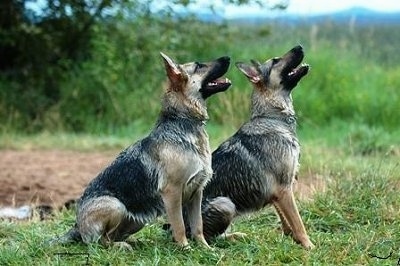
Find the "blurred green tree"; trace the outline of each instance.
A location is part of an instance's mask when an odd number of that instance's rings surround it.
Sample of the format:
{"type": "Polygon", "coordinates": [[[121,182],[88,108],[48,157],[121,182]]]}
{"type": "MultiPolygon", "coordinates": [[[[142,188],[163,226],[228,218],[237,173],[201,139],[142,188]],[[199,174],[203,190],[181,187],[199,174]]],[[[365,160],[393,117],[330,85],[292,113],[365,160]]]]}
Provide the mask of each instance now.
{"type": "MultiPolygon", "coordinates": [[[[90,65],[92,73],[102,73],[105,77],[120,65],[121,58],[126,59],[137,50],[140,55],[130,60],[139,66],[148,61],[149,49],[153,53],[161,38],[164,44],[182,43],[180,37],[166,41],[160,33],[181,27],[179,20],[190,19],[185,16],[176,16],[175,10],[180,10],[198,2],[197,0],[176,0],[164,2],[153,0],[18,0],[1,0],[0,5],[0,121],[6,119],[13,123],[18,120],[24,120],[21,127],[26,129],[26,124],[37,124],[37,130],[43,129],[43,117],[49,109],[61,104],[65,110],[78,109],[79,103],[74,107],[71,103],[65,104],[62,98],[73,93],[66,93],[63,82],[80,71],[83,62],[95,62],[90,65]],[[133,25],[136,30],[134,37],[128,36],[133,32],[125,30],[133,25]],[[95,57],[103,52],[102,66],[95,57]],[[166,7],[162,9],[153,8],[162,3],[166,7]],[[8,119],[9,114],[13,114],[15,118],[8,119]],[[98,69],[94,69],[93,64],[97,64],[98,69]]],[[[238,5],[251,4],[268,5],[267,1],[251,0],[222,0],[223,3],[238,5]]],[[[108,88],[101,88],[94,86],[85,89],[89,95],[97,94],[104,99],[108,88]]],[[[106,113],[108,102],[102,101],[94,112],[101,114],[106,113]]],[[[213,10],[214,2],[210,1],[209,9],[213,10]]],[[[175,48],[186,49],[185,45],[175,48]]],[[[197,40],[193,37],[194,41],[186,42],[191,44],[197,40]]],[[[198,48],[205,47],[201,43],[198,48]]],[[[102,80],[100,84],[107,84],[102,80]]],[[[73,113],[68,116],[74,117],[73,113]]]]}
{"type": "MultiPolygon", "coordinates": [[[[48,66],[56,64],[61,60],[66,59],[75,60],[85,58],[90,54],[89,44],[93,33],[92,29],[96,22],[105,20],[109,17],[124,14],[134,17],[141,13],[150,13],[150,7],[157,1],[123,0],[43,0],[39,1],[31,0],[3,0],[0,4],[0,71],[9,74],[27,74],[32,71],[42,70],[48,66]]],[[[252,3],[257,3],[261,5],[267,1],[249,0],[224,0],[224,2],[238,5],[252,3]]],[[[194,0],[175,0],[169,2],[176,6],[186,6],[198,2],[194,0]]],[[[173,12],[173,9],[168,9],[168,12],[173,12]]],[[[212,0],[209,8],[213,7],[212,0]]]]}

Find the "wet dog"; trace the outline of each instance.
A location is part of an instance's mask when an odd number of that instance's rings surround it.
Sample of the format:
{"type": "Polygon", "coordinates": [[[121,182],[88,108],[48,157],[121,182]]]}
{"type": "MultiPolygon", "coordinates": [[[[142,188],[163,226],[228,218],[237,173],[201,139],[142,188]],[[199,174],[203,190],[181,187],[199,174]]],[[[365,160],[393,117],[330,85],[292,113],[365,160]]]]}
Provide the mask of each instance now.
{"type": "Polygon", "coordinates": [[[130,249],[130,245],[124,241],[128,237],[165,212],[173,232],[173,237],[179,246],[188,247],[182,212],[183,204],[187,209],[191,233],[197,241],[208,247],[204,237],[201,213],[201,202],[203,188],[212,175],[209,141],[205,126],[208,117],[205,99],[212,95],[228,89],[230,81],[222,76],[227,72],[230,62],[229,57],[223,57],[207,63],[193,62],[179,65],[166,55],[161,53],[169,81],[168,86],[162,100],[162,108],[156,125],[147,137],[130,146],[120,153],[117,158],[94,179],[90,182],[78,202],[76,223],[74,227],[63,236],[52,241],[64,243],[74,241],[82,241],[86,243],[99,242],[106,246],[113,244],[130,249]]]}
{"type": "Polygon", "coordinates": [[[219,146],[212,155],[213,177],[204,189],[203,212],[204,234],[207,239],[222,234],[230,224],[235,216],[242,214],[259,210],[268,204],[274,204],[281,221],[284,233],[289,234],[306,249],[310,249],[314,247],[307,234],[294,199],[293,190],[293,185],[299,165],[300,147],[296,134],[296,119],[292,101],[291,93],[298,83],[309,71],[309,66],[305,64],[300,65],[305,55],[301,46],[296,46],[280,58],[273,58],[263,63],[252,61],[252,64],[238,63],[236,65],[252,84],[254,88],[252,97],[251,118],[230,138],[219,146]]]}

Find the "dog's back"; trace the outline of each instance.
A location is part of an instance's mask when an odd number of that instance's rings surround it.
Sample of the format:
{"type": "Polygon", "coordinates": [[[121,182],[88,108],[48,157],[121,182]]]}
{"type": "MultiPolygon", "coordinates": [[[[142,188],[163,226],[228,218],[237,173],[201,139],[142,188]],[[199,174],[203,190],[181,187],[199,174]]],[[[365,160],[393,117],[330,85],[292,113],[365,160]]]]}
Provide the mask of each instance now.
{"type": "MultiPolygon", "coordinates": [[[[291,185],[293,175],[297,168],[297,161],[300,151],[298,142],[292,125],[283,120],[263,118],[254,118],[243,125],[239,131],[215,150],[212,155],[212,164],[214,175],[205,188],[204,193],[205,197],[212,198],[219,196],[225,196],[231,199],[235,205],[237,212],[242,213],[254,211],[259,209],[272,202],[274,196],[273,192],[276,185],[288,186],[291,185]]],[[[289,123],[296,123],[294,120],[289,123]]]]}
{"type": "Polygon", "coordinates": [[[158,182],[162,176],[163,171],[159,163],[157,151],[157,140],[151,136],[157,132],[153,132],[149,136],[122,151],[110,166],[105,169],[89,184],[81,198],[78,205],[78,220],[80,214],[87,211],[82,207],[88,204],[86,203],[94,198],[105,196],[116,197],[122,202],[126,209],[126,215],[137,222],[145,224],[164,212],[161,196],[158,192],[158,182]]]}

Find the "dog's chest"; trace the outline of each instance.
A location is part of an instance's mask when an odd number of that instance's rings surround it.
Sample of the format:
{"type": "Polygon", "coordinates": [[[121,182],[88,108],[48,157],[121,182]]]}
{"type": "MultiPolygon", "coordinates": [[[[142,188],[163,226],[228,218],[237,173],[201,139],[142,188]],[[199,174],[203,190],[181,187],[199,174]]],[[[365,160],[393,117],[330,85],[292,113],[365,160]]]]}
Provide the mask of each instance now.
{"type": "Polygon", "coordinates": [[[211,173],[207,173],[206,171],[200,171],[197,173],[189,179],[183,188],[182,197],[182,201],[184,202],[188,202],[197,191],[202,190],[205,185],[210,178],[211,177],[211,173]]]}
{"type": "Polygon", "coordinates": [[[209,146],[208,137],[205,132],[186,132],[186,134],[181,136],[180,141],[181,145],[177,145],[174,143],[166,143],[160,151],[160,160],[164,170],[160,182],[159,187],[161,190],[166,187],[167,184],[175,184],[183,188],[184,200],[198,190],[202,188],[211,176],[212,172],[211,167],[211,154],[209,146]]]}
{"type": "Polygon", "coordinates": [[[299,166],[300,150],[300,145],[296,136],[296,135],[291,132],[287,131],[282,131],[279,135],[276,140],[277,144],[274,148],[274,150],[270,152],[273,153],[276,161],[272,163],[275,165],[276,176],[279,176],[280,182],[282,184],[290,184],[293,182],[294,178],[298,171],[299,166]],[[279,172],[287,173],[280,176],[279,172]]]}
{"type": "Polygon", "coordinates": [[[190,136],[193,147],[193,152],[192,156],[193,160],[193,164],[187,165],[194,171],[190,174],[190,178],[187,181],[185,187],[185,192],[191,193],[193,191],[204,185],[208,180],[211,176],[212,172],[211,163],[211,153],[209,145],[208,137],[207,133],[204,131],[197,134],[190,136]]]}
{"type": "Polygon", "coordinates": [[[194,141],[193,141],[195,149],[201,159],[206,167],[207,166],[211,167],[211,152],[209,143],[209,139],[208,135],[205,131],[201,131],[194,137],[194,141]]]}

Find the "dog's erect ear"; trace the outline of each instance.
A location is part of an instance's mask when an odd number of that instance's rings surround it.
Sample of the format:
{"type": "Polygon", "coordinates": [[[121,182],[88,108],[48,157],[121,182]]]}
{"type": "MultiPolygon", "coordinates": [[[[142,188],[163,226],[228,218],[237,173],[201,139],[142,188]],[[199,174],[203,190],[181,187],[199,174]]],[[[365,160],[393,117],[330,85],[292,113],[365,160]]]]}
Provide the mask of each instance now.
{"type": "Polygon", "coordinates": [[[254,66],[254,62],[253,65],[249,65],[241,62],[238,62],[234,65],[236,65],[238,69],[246,75],[251,82],[255,84],[259,82],[260,82],[261,78],[259,69],[257,68],[259,67],[254,66]]]}
{"type": "Polygon", "coordinates": [[[184,75],[179,67],[171,58],[164,54],[165,53],[160,52],[160,54],[162,57],[164,61],[165,67],[167,74],[168,77],[172,83],[172,84],[176,84],[182,81],[184,75]]]}
{"type": "Polygon", "coordinates": [[[253,65],[257,70],[259,73],[262,73],[261,69],[262,65],[261,63],[256,60],[252,60],[254,59],[250,60],[253,65]]]}

